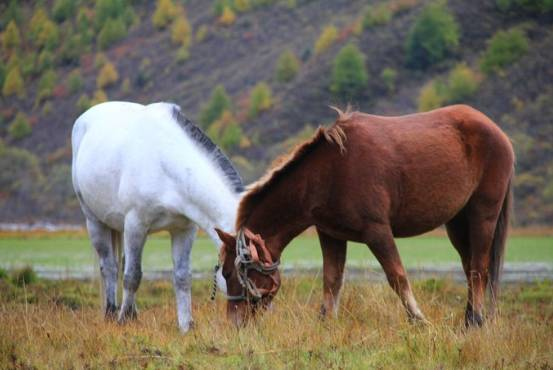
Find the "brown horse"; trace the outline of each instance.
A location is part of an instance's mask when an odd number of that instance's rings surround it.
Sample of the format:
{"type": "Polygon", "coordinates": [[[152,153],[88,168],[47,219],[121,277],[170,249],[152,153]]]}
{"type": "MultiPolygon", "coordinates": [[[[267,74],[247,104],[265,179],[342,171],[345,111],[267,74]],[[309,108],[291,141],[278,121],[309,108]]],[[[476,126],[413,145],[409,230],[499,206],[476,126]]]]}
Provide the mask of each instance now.
{"type": "Polygon", "coordinates": [[[493,305],[497,296],[510,210],[511,186],[514,170],[514,153],[508,137],[484,114],[468,106],[456,105],[428,112],[397,117],[386,117],[338,111],[339,117],[331,129],[320,128],[310,140],[300,145],[247,191],[240,203],[237,218],[238,238],[218,230],[224,245],[220,256],[229,295],[227,314],[237,324],[259,306],[267,306],[281,285],[277,265],[283,250],[291,240],[308,227],[314,225],[318,233],[323,254],[324,296],[321,313],[336,313],[346,257],[347,240],[366,243],[383,268],[389,283],[400,298],[411,319],[425,320],[417,305],[393,238],[420,235],[445,223],[450,240],[460,255],[468,284],[468,299],[465,318],[466,325],[481,325],[484,294],[489,283],[493,305]]]}

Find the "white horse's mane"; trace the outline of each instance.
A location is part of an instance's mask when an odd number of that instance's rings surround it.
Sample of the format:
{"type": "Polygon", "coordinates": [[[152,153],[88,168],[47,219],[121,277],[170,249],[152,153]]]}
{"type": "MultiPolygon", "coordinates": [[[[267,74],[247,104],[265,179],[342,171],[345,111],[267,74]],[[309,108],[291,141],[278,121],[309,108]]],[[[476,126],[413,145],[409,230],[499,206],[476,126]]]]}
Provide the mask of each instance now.
{"type": "Polygon", "coordinates": [[[230,183],[234,191],[238,194],[244,191],[244,185],[241,177],[228,158],[220,149],[203,131],[184,115],[178,105],[173,105],[173,109],[172,113],[175,120],[191,139],[202,147],[210,156],[219,169],[221,169],[224,175],[230,183]]]}

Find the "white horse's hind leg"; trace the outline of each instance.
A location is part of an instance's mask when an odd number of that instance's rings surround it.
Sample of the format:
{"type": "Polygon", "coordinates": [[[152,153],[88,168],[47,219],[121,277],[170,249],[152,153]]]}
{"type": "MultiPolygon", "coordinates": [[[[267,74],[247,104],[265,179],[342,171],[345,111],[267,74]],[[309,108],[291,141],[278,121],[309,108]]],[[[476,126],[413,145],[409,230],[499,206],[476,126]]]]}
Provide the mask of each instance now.
{"type": "Polygon", "coordinates": [[[136,217],[129,215],[125,220],[123,237],[124,241],[124,247],[125,261],[123,283],[123,299],[118,319],[118,323],[122,323],[129,319],[136,319],[137,313],[135,302],[135,294],[139,286],[142,277],[141,264],[141,258],[143,249],[147,234],[147,229],[138,221],[136,217]]]}
{"type": "Polygon", "coordinates": [[[188,331],[192,325],[191,304],[191,287],[190,264],[190,255],[193,243],[196,236],[197,228],[195,225],[185,230],[176,231],[171,233],[172,241],[172,254],[174,269],[174,286],[177,303],[177,312],[179,328],[184,333],[188,331]]]}
{"type": "Polygon", "coordinates": [[[117,299],[116,301],[118,265],[112,244],[111,231],[108,227],[101,223],[87,218],[87,229],[93,246],[98,254],[101,274],[103,283],[104,295],[104,306],[106,318],[114,318],[117,310],[117,299]]]}

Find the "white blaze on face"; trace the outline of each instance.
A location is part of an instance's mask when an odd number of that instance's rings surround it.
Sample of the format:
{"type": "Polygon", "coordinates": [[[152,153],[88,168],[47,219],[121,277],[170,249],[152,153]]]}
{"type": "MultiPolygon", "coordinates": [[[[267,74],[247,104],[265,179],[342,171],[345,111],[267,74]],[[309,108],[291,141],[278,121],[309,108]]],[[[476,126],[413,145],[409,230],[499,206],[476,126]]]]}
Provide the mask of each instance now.
{"type": "Polygon", "coordinates": [[[222,269],[221,267],[217,270],[216,275],[216,279],[217,285],[221,292],[225,294],[226,295],[227,294],[227,290],[226,281],[222,275],[222,269]]]}

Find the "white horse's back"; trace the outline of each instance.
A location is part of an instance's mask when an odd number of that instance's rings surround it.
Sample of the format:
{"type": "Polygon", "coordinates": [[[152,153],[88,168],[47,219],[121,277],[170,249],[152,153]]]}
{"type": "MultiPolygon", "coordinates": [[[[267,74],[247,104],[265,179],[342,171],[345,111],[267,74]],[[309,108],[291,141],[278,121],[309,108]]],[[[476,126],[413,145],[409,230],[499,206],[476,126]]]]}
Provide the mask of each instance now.
{"type": "MultiPolygon", "coordinates": [[[[188,215],[196,223],[213,223],[200,214],[207,205],[214,205],[213,196],[221,199],[221,206],[236,197],[230,183],[204,148],[190,137],[174,115],[178,107],[172,104],[158,103],[146,106],[134,103],[110,102],[93,107],[78,118],[73,129],[73,176],[74,186],[80,200],[93,215],[114,229],[122,230],[125,216],[130,212],[137,212],[145,223],[153,223],[154,230],[180,226],[184,220],[181,216],[188,215]]],[[[230,212],[227,208],[218,212],[230,212]]]]}

